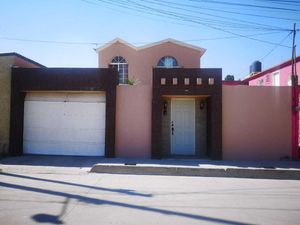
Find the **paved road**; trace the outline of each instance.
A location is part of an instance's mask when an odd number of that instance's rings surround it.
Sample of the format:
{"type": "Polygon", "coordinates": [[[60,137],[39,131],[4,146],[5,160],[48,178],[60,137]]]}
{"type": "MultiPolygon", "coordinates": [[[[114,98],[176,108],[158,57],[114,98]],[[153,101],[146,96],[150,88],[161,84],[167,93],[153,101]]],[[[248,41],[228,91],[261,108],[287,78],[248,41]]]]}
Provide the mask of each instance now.
{"type": "Polygon", "coordinates": [[[161,176],[123,175],[96,174],[88,173],[88,168],[56,168],[44,166],[42,167],[24,166],[5,167],[0,175],[0,225],[13,224],[17,225],[38,224],[70,224],[74,225],[113,224],[132,225],[169,224],[173,225],[182,224],[266,224],[279,225],[299,224],[300,218],[300,181],[290,180],[264,180],[228,178],[187,177],[161,176]]]}

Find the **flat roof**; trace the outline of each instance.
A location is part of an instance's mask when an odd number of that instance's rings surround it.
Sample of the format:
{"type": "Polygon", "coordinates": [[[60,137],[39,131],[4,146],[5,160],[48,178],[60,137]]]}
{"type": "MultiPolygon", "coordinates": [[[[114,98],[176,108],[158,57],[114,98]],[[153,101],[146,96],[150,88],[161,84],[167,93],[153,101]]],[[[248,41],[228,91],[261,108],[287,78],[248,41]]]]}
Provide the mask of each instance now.
{"type": "MultiPolygon", "coordinates": [[[[269,68],[263,71],[259,72],[254,75],[250,76],[249,75],[242,80],[243,81],[250,81],[254,79],[256,79],[260,77],[265,75],[266,74],[277,70],[291,65],[291,59],[287,60],[283,62],[269,68]]],[[[300,61],[300,55],[296,57],[296,63],[300,61]]]]}
{"type": "Polygon", "coordinates": [[[8,53],[0,53],[0,57],[11,56],[15,56],[20,58],[24,60],[40,67],[47,67],[39,63],[24,56],[18,53],[14,52],[10,52],[8,53]]]}

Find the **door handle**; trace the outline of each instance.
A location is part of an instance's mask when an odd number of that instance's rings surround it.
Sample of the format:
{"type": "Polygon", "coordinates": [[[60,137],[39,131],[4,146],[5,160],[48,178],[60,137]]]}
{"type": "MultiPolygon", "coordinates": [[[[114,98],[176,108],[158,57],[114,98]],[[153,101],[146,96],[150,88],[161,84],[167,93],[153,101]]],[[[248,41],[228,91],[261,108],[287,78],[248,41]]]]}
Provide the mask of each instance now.
{"type": "Polygon", "coordinates": [[[171,125],[171,132],[173,136],[174,134],[174,122],[172,120],[171,125]]]}

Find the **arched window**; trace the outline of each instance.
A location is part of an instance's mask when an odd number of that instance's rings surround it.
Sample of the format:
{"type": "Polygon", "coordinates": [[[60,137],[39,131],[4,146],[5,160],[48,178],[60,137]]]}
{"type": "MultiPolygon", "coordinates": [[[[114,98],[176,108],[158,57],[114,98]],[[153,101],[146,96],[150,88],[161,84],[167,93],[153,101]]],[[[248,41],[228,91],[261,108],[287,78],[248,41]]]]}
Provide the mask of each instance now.
{"type": "Polygon", "coordinates": [[[163,57],[159,60],[159,61],[157,65],[158,67],[171,68],[178,67],[178,65],[177,61],[174,57],[170,56],[165,56],[163,57]]]}
{"type": "Polygon", "coordinates": [[[109,66],[111,68],[117,68],[117,69],[119,73],[119,84],[127,84],[128,80],[128,64],[125,59],[121,56],[117,56],[113,58],[109,66]]]}

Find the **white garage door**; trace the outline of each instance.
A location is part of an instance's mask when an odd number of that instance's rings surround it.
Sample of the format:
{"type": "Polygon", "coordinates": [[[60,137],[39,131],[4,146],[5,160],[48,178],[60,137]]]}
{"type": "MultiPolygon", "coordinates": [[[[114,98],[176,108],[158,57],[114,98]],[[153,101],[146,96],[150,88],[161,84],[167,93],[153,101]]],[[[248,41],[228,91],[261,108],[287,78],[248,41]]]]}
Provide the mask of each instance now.
{"type": "Polygon", "coordinates": [[[23,143],[23,150],[25,154],[69,155],[94,156],[103,156],[105,145],[105,93],[84,94],[80,93],[27,93],[24,105],[24,120],[23,143]]]}

